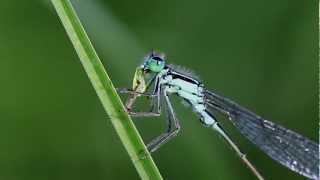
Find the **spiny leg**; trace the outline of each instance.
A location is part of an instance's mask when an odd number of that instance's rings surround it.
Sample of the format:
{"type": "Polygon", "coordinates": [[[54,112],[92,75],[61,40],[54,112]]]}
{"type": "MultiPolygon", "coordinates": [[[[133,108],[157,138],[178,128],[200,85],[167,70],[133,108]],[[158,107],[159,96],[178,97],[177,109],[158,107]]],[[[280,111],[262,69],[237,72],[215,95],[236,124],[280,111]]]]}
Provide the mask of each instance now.
{"type": "Polygon", "coordinates": [[[150,117],[160,116],[161,110],[159,96],[160,98],[160,91],[159,78],[158,76],[154,76],[151,81],[148,82],[145,91],[148,91],[153,83],[154,81],[155,83],[154,84],[153,93],[148,93],[142,92],[144,93],[138,92],[134,89],[133,90],[125,88],[117,88],[118,92],[121,93],[130,94],[130,95],[126,102],[126,107],[129,114],[130,115],[134,117],[150,117]],[[150,111],[146,112],[134,112],[132,111],[133,107],[133,105],[139,96],[143,96],[150,97],[152,98],[151,102],[153,102],[153,99],[156,99],[157,109],[155,112],[154,108],[154,103],[152,104],[151,105],[150,111]]]}
{"type": "MultiPolygon", "coordinates": [[[[128,109],[128,112],[130,116],[135,117],[157,117],[161,115],[161,102],[160,91],[156,93],[158,94],[153,94],[150,96],[148,97],[152,97],[151,102],[149,108],[150,106],[150,111],[148,112],[133,112],[132,109],[128,109]]],[[[130,102],[130,99],[127,100],[130,102]]],[[[128,105],[128,102],[127,103],[128,105]]]]}
{"type": "Polygon", "coordinates": [[[150,101],[150,112],[155,112],[159,114],[159,116],[161,112],[161,108],[163,101],[163,96],[161,95],[163,91],[160,87],[156,89],[155,89],[153,93],[157,95],[153,97],[150,101]]]}
{"type": "Polygon", "coordinates": [[[157,96],[156,94],[146,93],[141,93],[128,88],[116,88],[117,92],[123,94],[129,94],[141,96],[153,97],[157,96]]]}
{"type": "Polygon", "coordinates": [[[211,126],[228,142],[228,143],[237,154],[240,158],[248,167],[255,175],[259,180],[264,180],[264,178],[262,176],[252,163],[247,159],[245,154],[241,152],[241,150],[239,148],[231,139],[226,133],[221,126],[220,127],[217,121],[216,123],[211,126]]]}
{"type": "Polygon", "coordinates": [[[155,110],[154,112],[153,108],[148,112],[134,112],[132,111],[132,107],[137,98],[137,97],[142,96],[154,98],[157,100],[159,99],[159,94],[142,93],[132,90],[125,88],[117,88],[118,92],[121,93],[126,94],[130,94],[130,96],[126,102],[126,107],[129,115],[133,117],[153,117],[160,116],[161,109],[159,101],[158,103],[156,112],[155,110]]]}
{"type": "Polygon", "coordinates": [[[166,108],[168,116],[167,121],[168,119],[168,127],[167,131],[162,134],[156,138],[151,141],[147,146],[150,152],[154,152],[155,151],[161,146],[166,143],[170,140],[177,135],[180,129],[180,124],[178,119],[177,119],[173,110],[173,108],[169,98],[166,92],[164,91],[162,96],[164,96],[166,104],[166,108]]]}
{"type": "Polygon", "coordinates": [[[150,152],[152,152],[156,151],[159,147],[167,142],[172,138],[177,135],[180,129],[180,125],[178,120],[175,116],[172,105],[168,96],[164,89],[161,86],[157,85],[156,86],[154,90],[154,94],[140,93],[127,89],[119,89],[120,94],[121,93],[129,93],[135,95],[136,93],[136,95],[132,100],[128,100],[131,101],[131,106],[134,102],[135,100],[138,96],[146,96],[156,98],[156,99],[155,103],[152,103],[151,109],[153,109],[149,112],[129,112],[131,116],[159,116],[161,112],[162,100],[164,98],[166,105],[167,112],[168,116],[167,121],[168,119],[168,127],[167,131],[159,136],[153,140],[147,145],[150,152]],[[152,112],[152,111],[156,105],[157,109],[157,112],[152,112]]]}

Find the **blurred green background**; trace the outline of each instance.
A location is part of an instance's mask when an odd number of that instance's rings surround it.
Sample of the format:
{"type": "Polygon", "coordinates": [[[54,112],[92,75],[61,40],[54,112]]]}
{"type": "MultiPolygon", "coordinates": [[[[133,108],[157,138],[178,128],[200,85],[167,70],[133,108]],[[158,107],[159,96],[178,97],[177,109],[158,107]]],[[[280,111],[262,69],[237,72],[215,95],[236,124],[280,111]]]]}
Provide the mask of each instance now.
{"type": "MultiPolygon", "coordinates": [[[[135,67],[142,62],[142,57],[152,48],[165,52],[169,63],[182,65],[195,71],[201,78],[209,89],[234,100],[264,117],[300,133],[317,141],[318,126],[317,89],[317,1],[271,0],[267,1],[259,0],[234,1],[228,0],[202,0],[194,1],[172,0],[142,0],[130,1],[108,0],[73,0],[73,4],[110,76],[116,86],[123,87],[130,86],[135,67]]],[[[0,83],[0,180],[17,180],[118,179],[139,179],[137,174],[98,99],[52,6],[48,1],[36,0],[32,1],[2,1],[0,8],[0,83]]],[[[182,123],[182,130],[178,137],[152,155],[165,179],[213,179],[217,180],[256,179],[217,134],[210,129],[203,127],[194,114],[175,100],[175,108],[182,123]]],[[[267,179],[304,179],[273,161],[245,139],[225,119],[220,119],[236,141],[250,159],[267,179]]],[[[159,134],[164,128],[164,118],[135,120],[135,123],[146,141],[159,134]]]]}

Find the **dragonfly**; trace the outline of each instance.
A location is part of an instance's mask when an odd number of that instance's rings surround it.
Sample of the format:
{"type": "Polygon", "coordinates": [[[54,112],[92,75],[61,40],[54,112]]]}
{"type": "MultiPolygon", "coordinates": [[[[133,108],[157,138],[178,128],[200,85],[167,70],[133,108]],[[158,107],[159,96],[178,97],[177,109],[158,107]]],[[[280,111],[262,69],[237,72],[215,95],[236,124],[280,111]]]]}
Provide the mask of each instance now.
{"type": "Polygon", "coordinates": [[[207,89],[202,82],[191,73],[176,66],[170,65],[166,63],[166,56],[162,53],[158,53],[153,50],[144,57],[144,62],[137,67],[133,80],[133,84],[132,88],[117,88],[118,92],[129,95],[125,105],[130,116],[137,117],[155,117],[160,116],[163,111],[167,116],[167,130],[147,144],[148,150],[152,153],[177,135],[180,129],[180,123],[173,108],[171,100],[171,95],[176,95],[181,98],[192,108],[199,118],[202,124],[213,129],[220,134],[227,143],[244,163],[253,173],[260,180],[265,179],[254,165],[248,159],[220,124],[216,117],[217,113],[221,114],[229,119],[239,132],[261,150],[275,161],[295,172],[310,179],[319,179],[319,145],[313,141],[291,130],[267,120],[239,105],[238,104],[207,89]],[[133,107],[136,99],[141,96],[150,98],[150,111],[144,112],[134,112],[133,107]]]}

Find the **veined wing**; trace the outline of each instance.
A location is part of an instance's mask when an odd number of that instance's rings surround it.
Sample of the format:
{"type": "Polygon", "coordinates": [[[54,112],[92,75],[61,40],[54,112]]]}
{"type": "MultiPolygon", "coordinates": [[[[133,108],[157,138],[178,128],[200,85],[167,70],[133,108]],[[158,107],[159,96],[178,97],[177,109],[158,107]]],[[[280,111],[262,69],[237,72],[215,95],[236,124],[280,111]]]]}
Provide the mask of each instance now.
{"type": "Polygon", "coordinates": [[[305,137],[299,134],[274,123],[266,120],[231,101],[212,92],[205,90],[205,97],[206,107],[209,112],[218,111],[227,115],[232,122],[246,138],[247,138],[273,159],[292,170],[311,179],[319,179],[319,145],[305,137]]]}

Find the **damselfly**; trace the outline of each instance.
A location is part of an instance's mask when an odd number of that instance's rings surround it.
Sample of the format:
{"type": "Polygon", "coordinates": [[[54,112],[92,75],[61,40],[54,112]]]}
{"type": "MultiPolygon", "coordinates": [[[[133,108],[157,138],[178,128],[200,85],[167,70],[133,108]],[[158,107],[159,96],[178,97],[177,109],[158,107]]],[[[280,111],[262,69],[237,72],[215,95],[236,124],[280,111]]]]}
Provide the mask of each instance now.
{"type": "Polygon", "coordinates": [[[240,150],[217,121],[214,114],[219,113],[226,116],[241,133],[244,136],[273,159],[291,170],[311,179],[319,179],[319,148],[318,144],[299,134],[274,123],[266,120],[252,112],[240,106],[234,102],[215,93],[210,91],[196,78],[189,73],[180,71],[174,66],[166,64],[164,54],[160,54],[153,51],[144,58],[144,63],[137,68],[133,82],[133,87],[129,89],[117,89],[121,93],[126,93],[130,94],[126,104],[128,112],[131,116],[138,116],[142,117],[153,116],[160,116],[163,108],[167,114],[168,126],[167,131],[151,141],[147,146],[150,152],[154,152],[161,146],[177,135],[180,129],[180,124],[175,114],[170,98],[170,94],[175,94],[180,97],[189,104],[199,117],[203,124],[214,129],[221,135],[237,154],[240,158],[259,179],[264,179],[259,172],[240,150]],[[144,96],[150,97],[151,101],[151,108],[150,112],[133,112],[132,107],[137,97],[144,96]]]}

